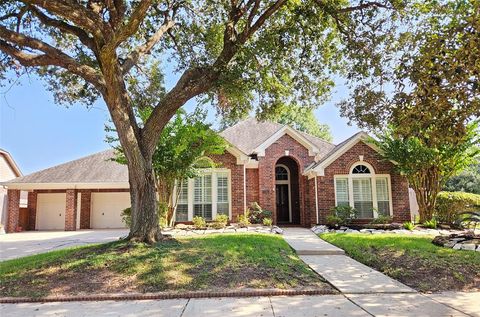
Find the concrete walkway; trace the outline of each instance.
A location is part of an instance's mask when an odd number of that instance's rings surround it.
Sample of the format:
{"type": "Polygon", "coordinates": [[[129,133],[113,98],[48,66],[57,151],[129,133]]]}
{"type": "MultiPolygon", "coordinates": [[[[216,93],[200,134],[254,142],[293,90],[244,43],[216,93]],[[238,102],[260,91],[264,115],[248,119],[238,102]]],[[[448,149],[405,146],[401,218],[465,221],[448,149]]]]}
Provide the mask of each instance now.
{"type": "Polygon", "coordinates": [[[344,250],[330,244],[323,240],[318,238],[312,231],[304,228],[299,228],[293,227],[291,228],[281,228],[284,230],[283,234],[284,238],[289,245],[295,250],[298,255],[341,255],[345,254],[344,250]]]}
{"type": "Polygon", "coordinates": [[[36,303],[14,304],[0,304],[0,316],[18,317],[23,316],[136,316],[195,317],[222,317],[226,316],[239,317],[261,316],[266,317],[318,317],[322,316],[339,317],[349,316],[354,317],[384,316],[397,317],[403,317],[407,316],[418,317],[430,316],[437,317],[457,316],[461,317],[474,316],[480,316],[473,314],[467,315],[453,308],[441,304],[431,300],[427,296],[412,294],[358,294],[349,296],[338,295],[261,297],[239,298],[219,298],[129,301],[75,302],[36,303]]]}

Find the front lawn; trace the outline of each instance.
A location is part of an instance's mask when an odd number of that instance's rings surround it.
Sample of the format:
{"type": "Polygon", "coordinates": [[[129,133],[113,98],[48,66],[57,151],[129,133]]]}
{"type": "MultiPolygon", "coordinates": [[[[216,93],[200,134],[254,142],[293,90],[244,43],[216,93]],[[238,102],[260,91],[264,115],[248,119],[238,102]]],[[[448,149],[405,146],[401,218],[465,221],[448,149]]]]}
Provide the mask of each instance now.
{"type": "Polygon", "coordinates": [[[65,249],[3,262],[0,262],[0,296],[20,296],[35,297],[51,295],[75,295],[109,293],[214,290],[250,288],[274,288],[289,289],[312,288],[335,292],[324,280],[306,266],[294,253],[280,236],[256,234],[224,234],[178,239],[160,243],[153,247],[142,244],[129,244],[123,241],[65,249]]]}
{"type": "Polygon", "coordinates": [[[321,238],[345,250],[349,256],[392,277],[417,290],[425,292],[432,292],[452,290],[466,290],[471,291],[480,289],[480,252],[462,251],[436,246],[431,243],[433,237],[386,234],[371,235],[363,234],[350,234],[328,233],[320,235],[321,238]]]}

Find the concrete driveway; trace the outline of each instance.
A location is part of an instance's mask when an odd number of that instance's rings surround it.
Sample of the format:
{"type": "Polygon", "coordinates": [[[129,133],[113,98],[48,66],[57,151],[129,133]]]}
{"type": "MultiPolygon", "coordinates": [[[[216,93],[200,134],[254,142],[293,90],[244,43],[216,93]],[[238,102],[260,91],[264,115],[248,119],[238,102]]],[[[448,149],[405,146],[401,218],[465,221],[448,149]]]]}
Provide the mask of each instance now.
{"type": "Polygon", "coordinates": [[[77,246],[95,243],[103,243],[116,240],[128,234],[128,229],[99,229],[97,230],[59,231],[32,231],[0,235],[0,261],[41,253],[73,246],[77,246]]]}

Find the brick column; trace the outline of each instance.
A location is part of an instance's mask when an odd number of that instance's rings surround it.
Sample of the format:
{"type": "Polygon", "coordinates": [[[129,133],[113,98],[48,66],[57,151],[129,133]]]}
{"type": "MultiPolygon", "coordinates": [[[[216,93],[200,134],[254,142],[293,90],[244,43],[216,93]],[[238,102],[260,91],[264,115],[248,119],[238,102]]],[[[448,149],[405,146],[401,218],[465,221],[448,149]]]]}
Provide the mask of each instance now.
{"type": "Polygon", "coordinates": [[[77,207],[77,191],[74,189],[67,189],[66,192],[66,200],[65,221],[65,231],[75,231],[76,229],[77,207]]]}
{"type": "Polygon", "coordinates": [[[37,192],[33,191],[34,192],[28,192],[28,201],[29,225],[27,229],[28,230],[35,230],[36,228],[36,219],[37,199],[37,192]]]}
{"type": "Polygon", "coordinates": [[[18,228],[19,216],[20,193],[20,190],[12,189],[8,189],[7,192],[8,214],[6,231],[7,233],[16,232],[17,228],[18,228]]]}
{"type": "Polygon", "coordinates": [[[91,190],[82,190],[81,193],[80,215],[80,229],[90,229],[91,227],[90,223],[91,203],[91,190]]]}

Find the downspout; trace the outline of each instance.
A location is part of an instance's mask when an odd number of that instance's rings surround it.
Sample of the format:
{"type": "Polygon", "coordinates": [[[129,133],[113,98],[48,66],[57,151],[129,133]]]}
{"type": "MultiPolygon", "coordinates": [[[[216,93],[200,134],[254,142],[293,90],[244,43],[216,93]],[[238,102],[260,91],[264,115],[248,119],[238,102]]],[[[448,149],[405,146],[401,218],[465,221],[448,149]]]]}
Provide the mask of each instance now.
{"type": "Polygon", "coordinates": [[[246,192],[246,165],[244,162],[243,166],[244,182],[244,211],[245,213],[247,209],[246,192]]]}
{"type": "Polygon", "coordinates": [[[318,194],[317,181],[317,177],[316,173],[314,178],[315,184],[315,201],[316,219],[316,224],[319,224],[319,219],[318,198],[318,194]]]}

